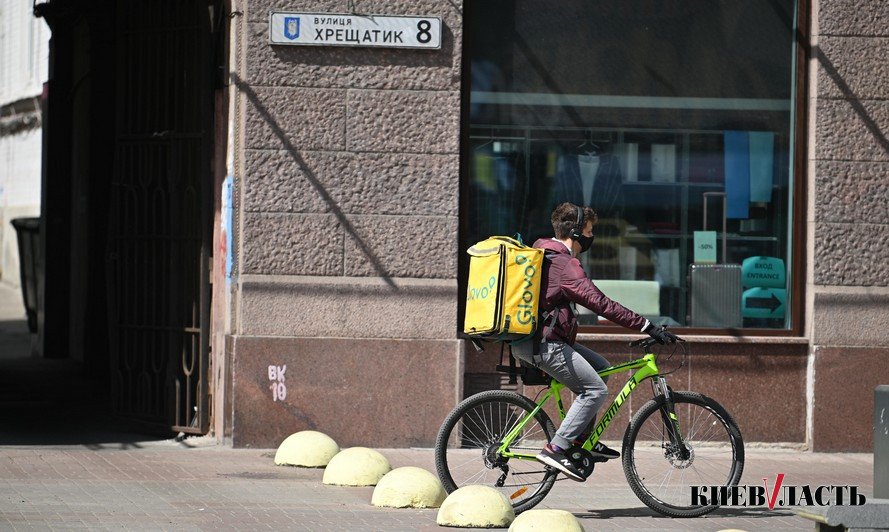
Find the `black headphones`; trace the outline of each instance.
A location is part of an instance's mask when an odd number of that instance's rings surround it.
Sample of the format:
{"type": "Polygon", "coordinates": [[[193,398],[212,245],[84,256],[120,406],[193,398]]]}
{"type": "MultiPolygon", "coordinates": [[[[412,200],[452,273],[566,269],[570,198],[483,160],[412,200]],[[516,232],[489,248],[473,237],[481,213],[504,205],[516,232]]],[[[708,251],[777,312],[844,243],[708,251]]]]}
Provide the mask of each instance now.
{"type": "Polygon", "coordinates": [[[570,237],[575,240],[581,239],[585,221],[583,207],[575,206],[577,213],[577,219],[576,223],[574,227],[571,231],[570,237]]]}

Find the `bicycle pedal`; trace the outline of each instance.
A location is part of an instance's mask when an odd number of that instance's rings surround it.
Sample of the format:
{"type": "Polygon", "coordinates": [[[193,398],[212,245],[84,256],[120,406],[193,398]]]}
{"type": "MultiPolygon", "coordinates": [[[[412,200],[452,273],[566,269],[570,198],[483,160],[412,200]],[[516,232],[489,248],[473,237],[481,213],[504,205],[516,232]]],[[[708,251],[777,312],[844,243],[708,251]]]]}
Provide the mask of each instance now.
{"type": "Polygon", "coordinates": [[[566,454],[569,458],[580,470],[585,480],[592,474],[596,463],[602,461],[597,457],[593,455],[588,451],[579,446],[575,445],[566,450],[566,454]]]}

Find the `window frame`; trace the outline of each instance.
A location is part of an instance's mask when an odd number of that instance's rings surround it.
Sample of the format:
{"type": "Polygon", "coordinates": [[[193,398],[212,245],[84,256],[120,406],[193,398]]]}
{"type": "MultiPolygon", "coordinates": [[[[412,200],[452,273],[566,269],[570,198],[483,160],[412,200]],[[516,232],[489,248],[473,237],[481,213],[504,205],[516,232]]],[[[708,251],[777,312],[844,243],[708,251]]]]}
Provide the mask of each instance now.
{"type": "MultiPolygon", "coordinates": [[[[807,237],[806,222],[808,178],[808,102],[809,90],[808,61],[811,56],[810,33],[812,2],[808,0],[796,0],[797,26],[793,41],[795,45],[795,80],[793,133],[792,174],[790,239],[792,239],[790,277],[787,285],[791,291],[790,327],[785,329],[755,328],[708,328],[681,326],[673,328],[678,334],[691,336],[704,335],[750,337],[800,337],[804,336],[807,237]]],[[[460,98],[459,179],[458,256],[457,265],[458,295],[457,330],[459,338],[469,338],[462,332],[465,313],[465,297],[468,279],[468,258],[464,252],[472,243],[467,242],[470,180],[470,130],[471,54],[470,10],[464,9],[462,22],[461,75],[460,98]]],[[[580,325],[578,334],[633,335],[632,331],[618,325],[580,325]]]]}

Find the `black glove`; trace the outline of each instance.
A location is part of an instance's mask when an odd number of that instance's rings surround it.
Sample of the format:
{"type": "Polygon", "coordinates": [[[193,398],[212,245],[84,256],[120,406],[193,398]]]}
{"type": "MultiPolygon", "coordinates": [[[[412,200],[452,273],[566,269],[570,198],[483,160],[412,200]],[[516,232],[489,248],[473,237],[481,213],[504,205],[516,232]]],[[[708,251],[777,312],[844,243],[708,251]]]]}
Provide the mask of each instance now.
{"type": "Polygon", "coordinates": [[[670,344],[674,343],[679,339],[673,333],[669,332],[662,327],[649,322],[647,326],[642,330],[654,339],[660,344],[670,344]]]}

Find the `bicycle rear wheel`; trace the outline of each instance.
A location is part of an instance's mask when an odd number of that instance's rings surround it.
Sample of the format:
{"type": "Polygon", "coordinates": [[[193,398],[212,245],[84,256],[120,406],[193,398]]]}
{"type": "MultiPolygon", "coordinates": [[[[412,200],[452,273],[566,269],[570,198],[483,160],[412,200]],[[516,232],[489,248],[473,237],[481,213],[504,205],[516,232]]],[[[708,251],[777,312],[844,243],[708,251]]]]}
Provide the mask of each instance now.
{"type": "Polygon", "coordinates": [[[711,398],[692,392],[673,392],[674,410],[679,422],[679,429],[688,451],[686,455],[671,442],[665,420],[670,418],[665,406],[666,400],[663,394],[645,404],[632,418],[624,437],[623,446],[623,468],[631,488],[643,503],[659,513],[673,517],[697,517],[713,511],[716,505],[692,505],[692,486],[724,486],[737,485],[740,480],[744,464],[743,440],[737,425],[725,409],[711,398]]]}
{"type": "MultiPolygon", "coordinates": [[[[533,459],[508,458],[496,453],[503,437],[515,428],[536,406],[530,399],[511,391],[495,390],[476,394],[462,401],[446,418],[438,434],[435,449],[436,466],[439,478],[448,493],[466,485],[477,484],[492,486],[501,491],[511,503],[516,513],[532,508],[541,501],[553,486],[557,473],[533,459]]],[[[547,414],[541,410],[524,428],[509,448],[511,452],[534,455],[554,436],[555,429],[547,414]]]]}

